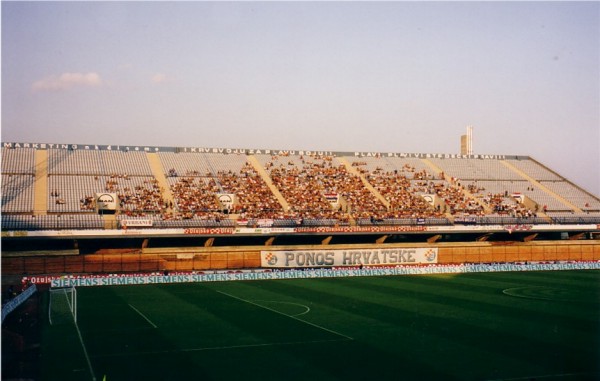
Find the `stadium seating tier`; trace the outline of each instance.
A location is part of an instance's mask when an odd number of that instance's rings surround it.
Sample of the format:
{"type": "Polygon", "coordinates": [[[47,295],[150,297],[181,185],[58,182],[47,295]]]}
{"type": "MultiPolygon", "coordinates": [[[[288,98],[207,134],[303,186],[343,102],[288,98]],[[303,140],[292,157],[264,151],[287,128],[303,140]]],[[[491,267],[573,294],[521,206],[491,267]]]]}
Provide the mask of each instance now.
{"type": "Polygon", "coordinates": [[[36,165],[36,148],[3,148],[2,153],[2,230],[81,228],[106,228],[95,208],[95,194],[105,192],[115,193],[118,198],[117,222],[139,218],[151,218],[154,227],[191,227],[253,225],[269,220],[272,226],[396,225],[430,224],[519,222],[540,223],[579,221],[600,221],[600,200],[531,158],[421,158],[378,155],[365,157],[342,155],[260,154],[254,155],[166,151],[157,153],[162,173],[155,173],[147,154],[143,151],[47,149],[47,165],[36,165]],[[39,194],[45,194],[47,204],[34,203],[39,194]],[[36,205],[47,205],[47,210],[36,210],[36,205]],[[229,203],[222,201],[223,194],[231,199],[229,203]]]}

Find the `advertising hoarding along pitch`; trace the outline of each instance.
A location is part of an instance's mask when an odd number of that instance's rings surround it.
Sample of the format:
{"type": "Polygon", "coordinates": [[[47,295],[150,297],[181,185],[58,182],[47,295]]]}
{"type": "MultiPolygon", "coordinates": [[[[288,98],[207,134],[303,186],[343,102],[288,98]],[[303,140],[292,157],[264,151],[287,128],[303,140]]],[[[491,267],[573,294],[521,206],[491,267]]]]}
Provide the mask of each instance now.
{"type": "Polygon", "coordinates": [[[321,267],[344,266],[359,266],[364,265],[371,266],[384,265],[417,264],[437,263],[438,253],[438,248],[392,248],[388,249],[368,249],[346,250],[319,250],[261,251],[261,267],[286,268],[321,267]]]}

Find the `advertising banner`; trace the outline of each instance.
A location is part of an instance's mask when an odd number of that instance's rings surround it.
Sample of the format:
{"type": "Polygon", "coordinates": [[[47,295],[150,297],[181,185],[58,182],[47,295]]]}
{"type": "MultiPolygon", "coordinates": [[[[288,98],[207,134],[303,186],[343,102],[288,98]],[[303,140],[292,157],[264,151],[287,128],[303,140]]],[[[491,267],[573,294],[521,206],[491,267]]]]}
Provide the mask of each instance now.
{"type": "Polygon", "coordinates": [[[120,222],[122,227],[152,227],[153,225],[153,220],[151,219],[124,219],[120,222]]]}
{"type": "Polygon", "coordinates": [[[5,317],[13,311],[33,294],[37,289],[34,283],[33,285],[29,287],[23,292],[2,306],[2,322],[4,321],[5,317]]]}
{"type": "Polygon", "coordinates": [[[320,267],[345,266],[358,266],[365,265],[369,266],[388,265],[411,264],[420,264],[437,263],[438,253],[438,248],[392,248],[388,249],[368,249],[346,250],[314,250],[298,251],[294,250],[286,251],[261,251],[261,267],[287,268],[320,267]]]}
{"type": "Polygon", "coordinates": [[[106,210],[111,211],[115,211],[117,208],[117,197],[116,193],[96,193],[96,204],[97,210],[102,211],[106,210]]]}
{"type": "Polygon", "coordinates": [[[325,193],[324,195],[327,200],[332,206],[337,208],[339,205],[340,201],[340,197],[338,193],[325,193]]]}
{"type": "Polygon", "coordinates": [[[223,208],[230,210],[233,208],[236,203],[237,196],[235,194],[227,193],[219,193],[218,195],[217,193],[218,199],[223,208]]]}
{"type": "Polygon", "coordinates": [[[74,287],[97,286],[134,285],[180,283],[260,280],[285,279],[332,278],[345,277],[388,276],[411,275],[444,274],[536,271],[583,270],[600,270],[600,262],[596,261],[592,262],[550,263],[535,263],[521,264],[515,263],[493,264],[461,264],[443,265],[439,264],[425,265],[398,265],[394,267],[382,267],[360,268],[355,267],[343,268],[301,269],[278,270],[268,269],[259,272],[251,271],[218,271],[203,273],[194,273],[171,275],[104,275],[64,276],[50,280],[51,287],[74,287]]]}

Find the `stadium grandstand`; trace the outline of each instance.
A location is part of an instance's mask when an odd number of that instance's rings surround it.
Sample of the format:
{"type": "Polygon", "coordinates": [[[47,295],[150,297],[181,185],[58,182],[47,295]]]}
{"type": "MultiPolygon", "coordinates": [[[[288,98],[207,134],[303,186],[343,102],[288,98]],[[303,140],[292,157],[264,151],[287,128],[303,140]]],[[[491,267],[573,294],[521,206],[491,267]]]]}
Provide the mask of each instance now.
{"type": "Polygon", "coordinates": [[[322,152],[289,150],[85,145],[77,144],[2,143],[2,190],[3,376],[9,379],[88,380],[281,379],[281,375],[320,379],[414,379],[534,379],[514,376],[534,374],[597,378],[597,276],[600,265],[600,199],[529,156],[358,152],[322,152]],[[368,367],[331,366],[326,360],[333,352],[353,363],[376,364],[368,367]],[[511,354],[521,347],[515,356],[493,356],[496,346],[511,354]],[[569,358],[541,367],[536,366],[556,357],[569,358]],[[536,333],[537,339],[519,336],[514,332],[536,333]],[[434,349],[435,362],[421,363],[434,349]],[[462,361],[478,365],[465,373],[462,361]],[[270,359],[268,375],[263,371],[265,357],[270,359]],[[298,373],[289,370],[302,357],[298,373]],[[400,374],[396,360],[405,357],[400,374]],[[373,368],[385,375],[375,378],[373,368]]]}
{"type": "MultiPolygon", "coordinates": [[[[74,254],[141,253],[211,255],[220,247],[249,247],[254,254],[264,247],[276,245],[399,244],[441,245],[454,242],[525,242],[593,241],[598,238],[600,219],[600,199],[534,159],[526,156],[497,155],[355,152],[322,152],[295,150],[86,145],[80,144],[2,143],[2,235],[4,272],[29,273],[50,273],[47,263],[31,269],[23,255],[68,256],[71,261],[74,254]]],[[[225,267],[258,267],[264,259],[227,261],[225,267]]],[[[194,262],[188,270],[208,265],[194,262]]],[[[460,261],[459,257],[451,257],[450,262],[460,261]]],[[[57,270],[66,270],[64,262],[57,270]]]]}
{"type": "Polygon", "coordinates": [[[165,227],[227,226],[248,225],[290,226],[370,225],[377,223],[388,225],[456,225],[466,220],[478,224],[499,223],[503,224],[528,223],[541,224],[600,223],[600,200],[531,158],[519,156],[405,154],[175,148],[153,147],[120,147],[77,145],[4,143],[2,147],[2,194],[3,230],[98,229],[103,213],[114,212],[119,223],[112,226],[115,230],[131,219],[142,218],[152,220],[152,226],[165,227]],[[115,210],[97,208],[96,194],[115,194],[118,199],[115,210]]]}

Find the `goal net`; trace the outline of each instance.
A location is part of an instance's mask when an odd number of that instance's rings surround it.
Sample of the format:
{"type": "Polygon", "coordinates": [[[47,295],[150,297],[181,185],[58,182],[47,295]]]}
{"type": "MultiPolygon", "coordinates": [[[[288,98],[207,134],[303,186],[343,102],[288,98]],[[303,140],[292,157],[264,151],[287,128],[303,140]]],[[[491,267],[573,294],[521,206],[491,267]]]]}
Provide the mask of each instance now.
{"type": "Polygon", "coordinates": [[[77,323],[77,293],[75,287],[69,287],[67,288],[58,288],[49,290],[49,321],[51,325],[71,323],[77,323]]]}

